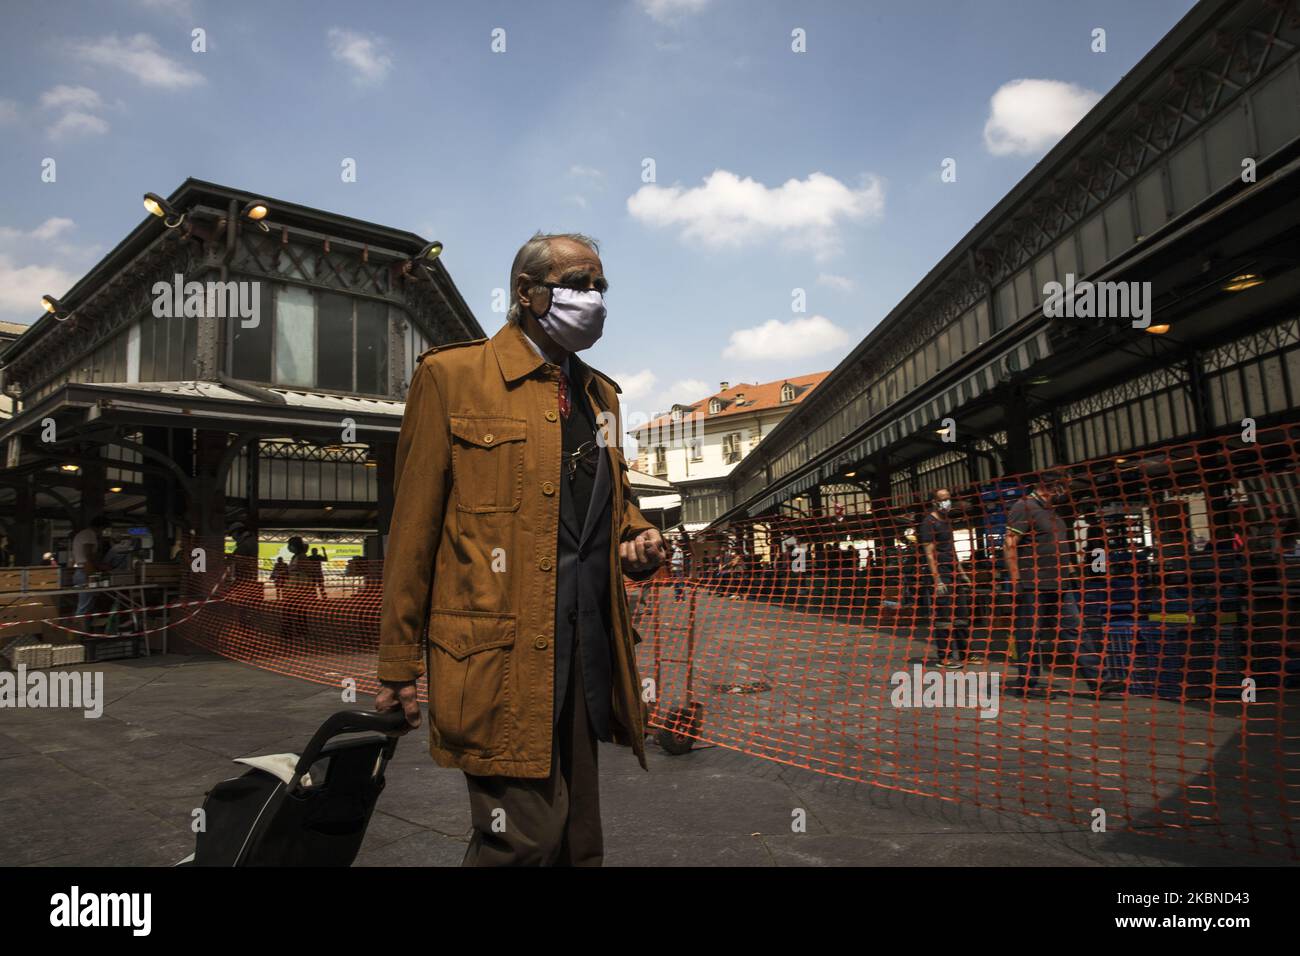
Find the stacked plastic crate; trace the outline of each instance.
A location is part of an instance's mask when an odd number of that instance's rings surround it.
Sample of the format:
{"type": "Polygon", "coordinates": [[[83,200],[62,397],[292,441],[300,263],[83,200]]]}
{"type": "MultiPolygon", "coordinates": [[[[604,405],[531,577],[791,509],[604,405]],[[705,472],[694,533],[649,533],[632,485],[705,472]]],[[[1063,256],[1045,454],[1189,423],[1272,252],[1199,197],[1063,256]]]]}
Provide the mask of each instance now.
{"type": "Polygon", "coordinates": [[[1086,643],[1103,648],[1102,667],[1104,680],[1129,683],[1139,657],[1139,599],[1142,583],[1133,552],[1124,548],[1107,552],[1103,571],[1092,573],[1092,555],[1088,555],[1088,575],[1084,578],[1082,612],[1086,643]]]}
{"type": "Polygon", "coordinates": [[[1188,555],[1166,554],[1141,599],[1138,647],[1130,680],[1130,692],[1177,700],[1227,699],[1240,696],[1245,668],[1243,653],[1242,603],[1245,577],[1242,557],[1231,549],[1231,542],[1221,542],[1222,548],[1188,555]]]}

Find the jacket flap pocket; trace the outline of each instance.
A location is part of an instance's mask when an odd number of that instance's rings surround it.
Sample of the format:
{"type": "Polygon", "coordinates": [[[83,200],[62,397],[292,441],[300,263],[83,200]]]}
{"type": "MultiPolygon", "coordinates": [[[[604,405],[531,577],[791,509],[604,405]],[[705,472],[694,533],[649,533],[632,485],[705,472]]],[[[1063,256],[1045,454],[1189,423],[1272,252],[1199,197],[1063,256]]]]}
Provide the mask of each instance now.
{"type": "Polygon", "coordinates": [[[428,631],[429,640],[459,660],[487,649],[512,646],[515,640],[516,619],[514,615],[466,611],[435,611],[430,612],[428,631]]]}
{"type": "Polygon", "coordinates": [[[492,447],[503,442],[523,440],[526,438],[527,422],[523,419],[504,417],[472,416],[450,416],[451,432],[457,438],[468,443],[483,447],[492,447]]]}

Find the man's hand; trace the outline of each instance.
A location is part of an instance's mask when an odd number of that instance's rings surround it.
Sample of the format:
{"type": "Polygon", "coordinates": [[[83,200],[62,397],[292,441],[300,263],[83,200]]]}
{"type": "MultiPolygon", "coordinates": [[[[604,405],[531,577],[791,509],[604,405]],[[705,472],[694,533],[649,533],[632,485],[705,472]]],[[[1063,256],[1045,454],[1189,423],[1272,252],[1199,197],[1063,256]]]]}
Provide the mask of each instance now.
{"type": "Polygon", "coordinates": [[[405,712],[406,725],[396,733],[400,736],[421,725],[421,713],[417,698],[416,683],[411,681],[406,683],[386,682],[382,684],[375,698],[375,711],[384,712],[400,708],[405,712]]]}
{"type": "Polygon", "coordinates": [[[963,583],[967,586],[973,586],[973,581],[969,573],[965,571],[960,571],[959,575],[963,583]]]}
{"type": "Polygon", "coordinates": [[[620,553],[622,569],[625,573],[643,572],[658,567],[665,555],[666,547],[658,529],[651,528],[639,534],[636,538],[620,543],[620,553]]]}
{"type": "Polygon", "coordinates": [[[940,596],[946,596],[948,593],[948,585],[941,579],[937,579],[934,586],[936,594],[940,596]]]}

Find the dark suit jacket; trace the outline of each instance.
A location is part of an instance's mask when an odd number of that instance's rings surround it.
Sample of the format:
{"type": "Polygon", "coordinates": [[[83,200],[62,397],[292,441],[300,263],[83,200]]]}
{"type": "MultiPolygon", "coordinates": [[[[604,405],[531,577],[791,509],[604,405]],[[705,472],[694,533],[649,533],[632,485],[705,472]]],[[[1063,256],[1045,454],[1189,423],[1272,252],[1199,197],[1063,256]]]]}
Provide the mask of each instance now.
{"type": "MultiPolygon", "coordinates": [[[[611,681],[610,614],[611,605],[609,565],[612,489],[608,455],[600,455],[587,512],[580,522],[567,478],[561,476],[560,520],[557,540],[555,696],[554,716],[558,720],[567,691],[571,663],[576,653],[578,666],[582,667],[583,686],[591,724],[599,740],[610,740],[611,681]]],[[[583,406],[574,401],[572,414],[583,414],[583,406]]]]}

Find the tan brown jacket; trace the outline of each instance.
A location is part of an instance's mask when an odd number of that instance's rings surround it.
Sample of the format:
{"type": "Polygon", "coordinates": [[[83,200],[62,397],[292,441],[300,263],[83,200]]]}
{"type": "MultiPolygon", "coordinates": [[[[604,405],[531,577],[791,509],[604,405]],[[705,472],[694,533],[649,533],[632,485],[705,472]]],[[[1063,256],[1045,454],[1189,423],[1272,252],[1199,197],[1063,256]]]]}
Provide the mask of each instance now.
{"type": "MultiPolygon", "coordinates": [[[[380,680],[404,681],[428,674],[431,754],[437,763],[474,774],[542,778],[550,774],[553,720],[555,599],[562,442],[558,405],[558,369],[545,363],[514,323],[508,323],[490,339],[432,349],[422,356],[411,381],[397,450],[394,508],[386,553],[378,670],[380,680]]],[[[610,424],[605,448],[612,474],[611,587],[612,732],[615,742],[631,746],[644,768],[644,711],[635,659],[635,646],[617,545],[651,527],[631,500],[615,382],[581,365],[584,380],[573,385],[610,424]]]]}

